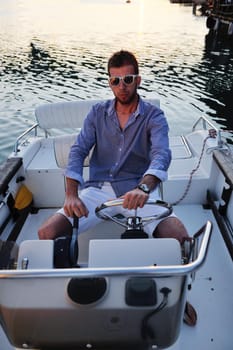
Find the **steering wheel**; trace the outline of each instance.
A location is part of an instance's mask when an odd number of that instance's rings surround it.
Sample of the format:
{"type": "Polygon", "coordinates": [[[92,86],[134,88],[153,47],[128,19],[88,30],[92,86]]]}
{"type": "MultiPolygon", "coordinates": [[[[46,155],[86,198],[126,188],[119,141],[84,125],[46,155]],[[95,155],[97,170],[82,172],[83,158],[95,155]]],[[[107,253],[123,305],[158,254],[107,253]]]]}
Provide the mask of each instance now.
{"type": "MultiPolygon", "coordinates": [[[[106,220],[110,220],[126,228],[126,232],[138,231],[143,232],[140,238],[144,238],[143,234],[147,235],[143,231],[143,226],[145,223],[149,223],[153,221],[158,219],[165,218],[171,214],[173,210],[172,206],[168,203],[164,201],[160,200],[156,200],[150,199],[146,202],[146,205],[154,205],[155,207],[159,207],[165,210],[159,214],[155,214],[151,216],[147,216],[141,217],[137,216],[137,208],[134,216],[130,216],[126,218],[122,215],[111,215],[107,213],[107,209],[113,207],[118,206],[122,206],[123,202],[123,199],[114,199],[116,200],[111,200],[104,203],[97,207],[95,211],[96,215],[100,218],[106,220]]],[[[128,238],[128,233],[127,236],[121,238],[128,238]]],[[[137,237],[135,235],[131,237],[137,237]]]]}

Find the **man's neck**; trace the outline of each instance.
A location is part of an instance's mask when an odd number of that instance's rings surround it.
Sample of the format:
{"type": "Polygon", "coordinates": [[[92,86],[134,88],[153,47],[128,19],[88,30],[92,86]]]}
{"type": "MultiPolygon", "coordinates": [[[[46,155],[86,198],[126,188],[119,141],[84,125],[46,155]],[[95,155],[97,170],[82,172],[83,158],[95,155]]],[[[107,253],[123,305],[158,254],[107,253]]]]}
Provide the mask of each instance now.
{"type": "Polygon", "coordinates": [[[133,100],[128,103],[121,103],[118,99],[116,102],[116,107],[117,115],[119,112],[119,114],[123,115],[128,115],[128,116],[132,114],[132,113],[136,111],[138,105],[139,97],[140,96],[136,95],[133,100]]]}
{"type": "Polygon", "coordinates": [[[138,104],[139,96],[138,98],[138,94],[130,103],[124,104],[120,103],[120,101],[117,101],[116,104],[116,111],[119,123],[122,130],[124,129],[129,119],[130,115],[136,111],[138,104]]]}

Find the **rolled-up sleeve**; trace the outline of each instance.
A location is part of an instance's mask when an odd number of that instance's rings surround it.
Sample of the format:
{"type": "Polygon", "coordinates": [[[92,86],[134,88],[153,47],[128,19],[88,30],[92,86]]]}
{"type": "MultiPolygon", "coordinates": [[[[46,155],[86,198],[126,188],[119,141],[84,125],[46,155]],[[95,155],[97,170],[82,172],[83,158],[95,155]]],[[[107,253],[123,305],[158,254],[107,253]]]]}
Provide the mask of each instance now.
{"type": "Polygon", "coordinates": [[[158,177],[161,181],[165,181],[167,178],[167,171],[169,167],[171,160],[171,151],[169,148],[169,143],[168,134],[169,130],[166,118],[164,117],[164,113],[160,110],[156,110],[159,111],[159,114],[155,113],[155,115],[150,118],[149,126],[150,130],[150,136],[151,148],[150,157],[151,161],[149,166],[147,170],[145,171],[144,175],[150,174],[158,177]]]}

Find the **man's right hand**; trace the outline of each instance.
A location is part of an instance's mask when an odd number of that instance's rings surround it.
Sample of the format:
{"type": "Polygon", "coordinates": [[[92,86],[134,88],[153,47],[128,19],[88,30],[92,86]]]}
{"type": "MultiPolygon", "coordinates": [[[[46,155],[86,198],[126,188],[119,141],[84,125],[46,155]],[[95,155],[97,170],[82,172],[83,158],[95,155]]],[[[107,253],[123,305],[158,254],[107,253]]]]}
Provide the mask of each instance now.
{"type": "Polygon", "coordinates": [[[67,195],[65,199],[64,208],[65,214],[69,216],[70,217],[74,217],[75,214],[79,218],[83,216],[87,217],[89,213],[89,212],[85,205],[82,201],[77,195],[75,196],[73,196],[67,195]]]}
{"type": "Polygon", "coordinates": [[[75,214],[79,218],[83,216],[87,217],[89,213],[89,212],[85,205],[82,201],[78,196],[78,183],[75,179],[66,178],[66,193],[64,207],[65,214],[69,216],[70,217],[74,217],[75,214]]]}

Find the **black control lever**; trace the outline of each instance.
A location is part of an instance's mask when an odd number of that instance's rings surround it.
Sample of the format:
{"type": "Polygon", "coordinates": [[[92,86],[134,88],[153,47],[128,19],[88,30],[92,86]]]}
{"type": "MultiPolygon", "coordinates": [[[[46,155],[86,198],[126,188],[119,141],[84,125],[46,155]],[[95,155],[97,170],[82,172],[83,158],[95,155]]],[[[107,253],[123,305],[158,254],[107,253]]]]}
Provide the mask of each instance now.
{"type": "Polygon", "coordinates": [[[79,222],[79,218],[75,215],[73,219],[73,226],[72,235],[70,243],[70,259],[71,267],[73,267],[77,266],[77,262],[79,250],[78,245],[78,236],[79,222]]]}

